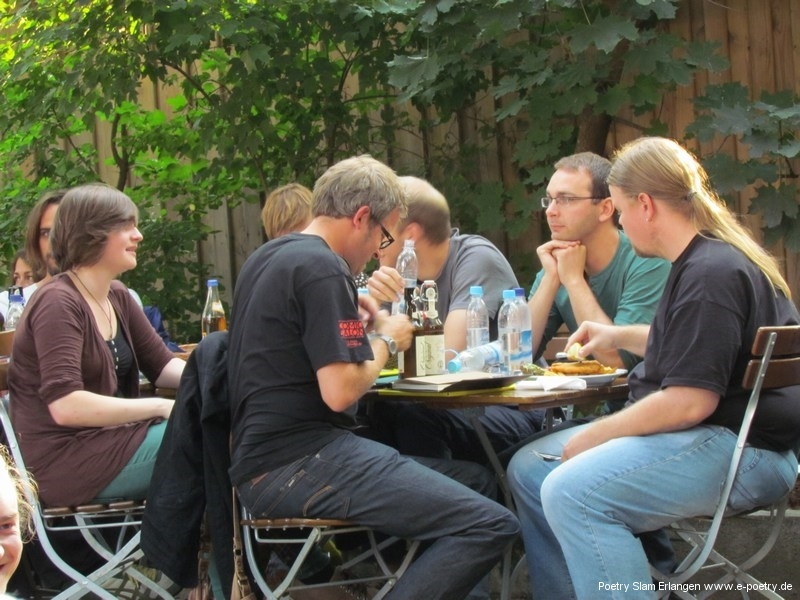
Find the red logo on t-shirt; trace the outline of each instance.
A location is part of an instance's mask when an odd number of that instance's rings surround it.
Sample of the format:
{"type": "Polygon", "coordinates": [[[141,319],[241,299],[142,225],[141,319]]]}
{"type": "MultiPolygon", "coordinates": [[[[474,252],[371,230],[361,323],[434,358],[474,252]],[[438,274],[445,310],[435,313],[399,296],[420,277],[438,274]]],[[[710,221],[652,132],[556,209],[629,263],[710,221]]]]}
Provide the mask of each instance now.
{"type": "Polygon", "coordinates": [[[365,333],[363,322],[360,320],[357,319],[353,320],[343,320],[339,322],[340,335],[348,347],[357,347],[363,344],[365,333]]]}

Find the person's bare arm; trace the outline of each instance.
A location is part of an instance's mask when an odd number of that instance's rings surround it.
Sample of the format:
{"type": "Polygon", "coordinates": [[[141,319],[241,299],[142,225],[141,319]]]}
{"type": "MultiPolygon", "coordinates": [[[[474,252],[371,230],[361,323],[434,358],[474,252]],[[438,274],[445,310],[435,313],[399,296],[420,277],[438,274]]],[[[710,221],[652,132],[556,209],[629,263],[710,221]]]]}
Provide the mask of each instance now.
{"type": "Polygon", "coordinates": [[[634,436],[642,436],[657,433],[684,430],[699,424],[713,413],[719,402],[719,394],[710,391],[691,387],[669,387],[658,391],[616,413],[596,420],[588,427],[581,430],[568,440],[563,449],[562,460],[568,460],[585,451],[616,438],[634,436]]]}
{"type": "MultiPolygon", "coordinates": [[[[599,323],[612,324],[614,320],[607,315],[598,302],[585,276],[586,250],[585,246],[579,245],[555,250],[553,254],[556,258],[559,277],[567,292],[575,319],[579,325],[585,321],[591,321],[599,323]]],[[[593,353],[594,358],[604,364],[616,368],[624,367],[623,360],[616,348],[597,348],[593,353]]]]}
{"type": "Polygon", "coordinates": [[[186,364],[184,360],[177,358],[173,358],[165,366],[154,383],[158,387],[173,389],[178,389],[183,370],[186,364]]]}
{"type": "MultiPolygon", "coordinates": [[[[358,363],[337,362],[329,364],[317,370],[317,376],[323,400],[331,409],[337,412],[343,411],[359,400],[374,383],[390,355],[387,344],[381,338],[372,338],[370,342],[375,359],[358,363]]],[[[383,311],[376,314],[373,322],[368,322],[367,329],[392,337],[401,351],[409,348],[412,338],[412,328],[407,315],[388,316],[383,311]]],[[[359,302],[365,307],[374,300],[370,298],[359,298],[359,302]]]]}
{"type": "Polygon", "coordinates": [[[604,350],[610,350],[618,351],[623,349],[640,356],[644,356],[650,329],[650,325],[641,324],[620,326],[592,321],[585,321],[568,337],[567,348],[576,342],[582,345],[579,354],[582,359],[590,355],[596,356],[604,350]]]}
{"type": "Polygon", "coordinates": [[[466,331],[466,309],[457,309],[449,312],[445,320],[444,325],[445,348],[460,352],[466,349],[467,340],[466,331]]]}
{"type": "Polygon", "coordinates": [[[119,425],[155,418],[168,418],[174,404],[173,400],[158,397],[146,398],[119,398],[97,394],[83,390],[79,390],[70,393],[63,397],[49,404],[48,408],[52,417],[57,424],[68,427],[101,427],[119,425]]]}

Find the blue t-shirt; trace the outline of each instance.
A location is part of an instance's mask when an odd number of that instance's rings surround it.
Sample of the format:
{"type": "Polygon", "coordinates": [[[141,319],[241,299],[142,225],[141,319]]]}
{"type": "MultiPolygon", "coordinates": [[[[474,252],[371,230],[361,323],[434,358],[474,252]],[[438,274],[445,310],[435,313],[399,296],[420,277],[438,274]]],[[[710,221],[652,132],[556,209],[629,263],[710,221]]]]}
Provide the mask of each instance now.
{"type": "MultiPolygon", "coordinates": [[[[620,231],[618,247],[612,260],[604,270],[587,278],[589,286],[601,308],[616,325],[649,324],[652,320],[670,270],[670,262],[656,258],[644,258],[637,255],[624,232],[620,231]]],[[[540,356],[549,340],[553,337],[564,323],[570,332],[574,332],[578,327],[566,288],[562,285],[557,292],[536,356],[540,356]]],[[[625,351],[620,351],[620,355],[627,369],[631,369],[642,358],[625,351]]],[[[529,299],[539,286],[545,271],[541,270],[536,277],[530,291],[529,299]]]]}

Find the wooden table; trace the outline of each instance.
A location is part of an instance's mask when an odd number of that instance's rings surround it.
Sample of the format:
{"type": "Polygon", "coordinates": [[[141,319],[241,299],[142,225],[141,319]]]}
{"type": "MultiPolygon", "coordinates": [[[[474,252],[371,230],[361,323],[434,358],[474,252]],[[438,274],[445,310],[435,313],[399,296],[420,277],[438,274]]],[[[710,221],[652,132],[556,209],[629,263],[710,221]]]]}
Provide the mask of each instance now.
{"type": "Polygon", "coordinates": [[[480,420],[484,408],[492,406],[512,406],[522,410],[546,409],[545,429],[552,427],[553,409],[569,405],[579,405],[606,401],[625,400],[628,396],[627,379],[619,378],[609,385],[597,387],[590,387],[583,390],[526,390],[508,389],[478,390],[468,393],[459,392],[454,394],[430,392],[419,392],[413,393],[381,388],[368,394],[367,401],[390,400],[416,402],[435,409],[479,409],[470,412],[471,420],[489,461],[497,475],[500,488],[509,507],[514,509],[513,502],[506,478],[505,470],[502,466],[480,420]]]}
{"type": "MultiPolygon", "coordinates": [[[[483,447],[489,461],[497,476],[498,484],[508,508],[515,512],[515,507],[505,472],[480,420],[484,407],[503,405],[516,407],[521,410],[546,409],[546,423],[552,424],[552,410],[569,405],[580,405],[605,401],[624,400],[628,398],[628,385],[625,379],[620,378],[605,386],[587,388],[583,390],[553,390],[549,391],[506,389],[483,390],[467,393],[452,394],[431,392],[425,393],[410,393],[387,389],[379,389],[369,393],[366,398],[370,402],[377,400],[382,401],[407,401],[419,403],[432,408],[441,409],[475,409],[469,411],[470,419],[483,447]]],[[[510,547],[503,557],[501,600],[508,600],[514,580],[519,569],[519,564],[512,570],[512,555],[510,547]]]]}

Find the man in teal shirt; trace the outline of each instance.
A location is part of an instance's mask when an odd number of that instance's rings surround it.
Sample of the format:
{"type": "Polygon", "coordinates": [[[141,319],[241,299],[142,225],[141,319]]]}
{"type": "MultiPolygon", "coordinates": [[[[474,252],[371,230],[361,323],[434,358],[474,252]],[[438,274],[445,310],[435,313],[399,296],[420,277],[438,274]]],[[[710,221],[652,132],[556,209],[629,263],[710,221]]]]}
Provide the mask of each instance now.
{"type": "MultiPolygon", "coordinates": [[[[536,358],[541,355],[547,343],[564,324],[571,333],[585,320],[621,325],[650,323],[663,290],[670,267],[669,262],[661,259],[640,257],[636,255],[626,235],[616,225],[615,212],[606,181],[610,168],[610,161],[596,154],[585,152],[560,159],[548,184],[545,198],[541,200],[551,232],[551,240],[537,248],[537,254],[542,266],[533,283],[529,297],[532,322],[532,339],[536,358]]],[[[624,351],[597,352],[594,358],[611,367],[630,369],[642,359],[624,351]]]]}

